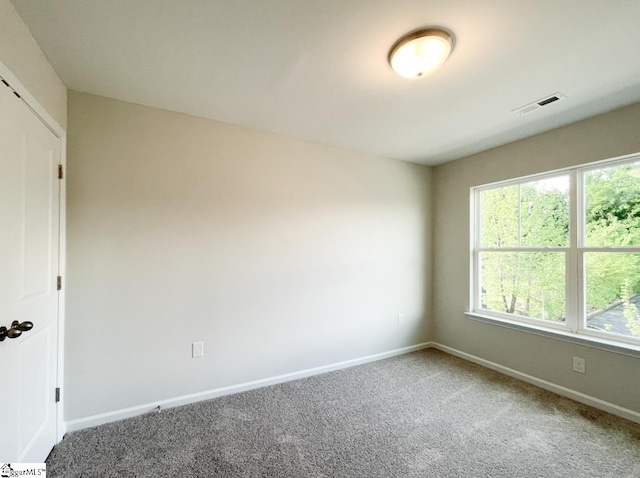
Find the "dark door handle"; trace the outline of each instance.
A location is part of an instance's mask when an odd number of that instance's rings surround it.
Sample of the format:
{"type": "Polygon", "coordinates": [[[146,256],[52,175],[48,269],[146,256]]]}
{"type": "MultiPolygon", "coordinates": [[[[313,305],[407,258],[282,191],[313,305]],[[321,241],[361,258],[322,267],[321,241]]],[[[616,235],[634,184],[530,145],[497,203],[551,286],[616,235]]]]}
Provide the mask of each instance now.
{"type": "Polygon", "coordinates": [[[5,326],[0,327],[0,342],[5,340],[7,337],[11,339],[17,338],[22,335],[23,332],[27,332],[33,328],[33,323],[30,321],[25,321],[21,323],[17,321],[12,321],[11,328],[3,327],[5,326]]]}
{"type": "Polygon", "coordinates": [[[25,332],[31,330],[33,327],[33,323],[30,321],[25,321],[21,323],[18,323],[18,321],[14,321],[12,324],[12,328],[17,328],[21,331],[25,332]]]}

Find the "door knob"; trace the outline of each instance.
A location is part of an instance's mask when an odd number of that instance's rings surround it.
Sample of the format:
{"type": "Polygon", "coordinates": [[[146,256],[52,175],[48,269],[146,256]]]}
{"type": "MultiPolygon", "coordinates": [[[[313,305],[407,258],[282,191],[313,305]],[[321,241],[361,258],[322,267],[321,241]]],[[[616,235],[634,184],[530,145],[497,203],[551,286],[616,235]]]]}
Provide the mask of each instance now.
{"type": "Polygon", "coordinates": [[[7,332],[7,337],[11,339],[16,338],[18,338],[22,333],[22,331],[16,328],[11,327],[7,332]]]}
{"type": "Polygon", "coordinates": [[[16,328],[24,332],[31,330],[33,327],[33,323],[30,321],[25,321],[21,323],[17,321],[13,321],[12,326],[12,328],[16,328]]]}
{"type": "Polygon", "coordinates": [[[11,323],[11,328],[7,329],[5,326],[0,327],[0,342],[5,340],[7,337],[11,339],[17,338],[22,335],[23,332],[27,332],[33,328],[33,323],[30,321],[25,321],[20,323],[16,320],[11,323]]]}

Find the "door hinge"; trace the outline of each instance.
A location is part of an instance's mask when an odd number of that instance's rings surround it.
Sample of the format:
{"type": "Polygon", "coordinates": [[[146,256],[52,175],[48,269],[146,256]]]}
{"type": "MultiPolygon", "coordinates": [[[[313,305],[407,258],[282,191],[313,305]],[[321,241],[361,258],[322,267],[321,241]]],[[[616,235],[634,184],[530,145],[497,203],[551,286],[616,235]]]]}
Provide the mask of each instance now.
{"type": "Polygon", "coordinates": [[[64,165],[60,164],[58,166],[58,177],[59,179],[63,179],[64,175],[63,166],[64,165]]]}
{"type": "Polygon", "coordinates": [[[57,276],[57,289],[58,291],[62,289],[62,278],[61,276],[57,276]]]}
{"type": "Polygon", "coordinates": [[[55,390],[55,403],[60,402],[60,389],[58,386],[55,390]]]}

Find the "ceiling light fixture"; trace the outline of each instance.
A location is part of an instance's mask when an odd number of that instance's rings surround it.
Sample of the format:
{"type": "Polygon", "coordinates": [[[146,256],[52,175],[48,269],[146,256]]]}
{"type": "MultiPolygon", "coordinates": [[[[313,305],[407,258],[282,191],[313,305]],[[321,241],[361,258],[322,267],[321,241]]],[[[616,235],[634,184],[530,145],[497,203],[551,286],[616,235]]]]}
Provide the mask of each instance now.
{"type": "Polygon", "coordinates": [[[429,75],[442,65],[449,55],[453,46],[453,41],[451,35],[442,29],[422,29],[408,34],[399,39],[392,47],[388,57],[389,63],[394,71],[401,76],[408,79],[418,79],[429,75]]]}

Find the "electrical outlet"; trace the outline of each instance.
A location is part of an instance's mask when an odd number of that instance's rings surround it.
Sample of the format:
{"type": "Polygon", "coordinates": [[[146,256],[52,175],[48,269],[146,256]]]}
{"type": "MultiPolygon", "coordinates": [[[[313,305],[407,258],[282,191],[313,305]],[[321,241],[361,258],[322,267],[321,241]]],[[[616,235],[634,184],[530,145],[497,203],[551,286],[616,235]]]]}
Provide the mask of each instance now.
{"type": "Polygon", "coordinates": [[[203,342],[196,342],[192,343],[192,358],[196,358],[203,357],[204,355],[204,349],[203,342]]]}
{"type": "Polygon", "coordinates": [[[398,319],[398,325],[403,325],[404,323],[404,314],[398,314],[397,321],[398,319]]]}
{"type": "Polygon", "coordinates": [[[584,374],[586,373],[586,363],[584,358],[576,357],[574,355],[573,360],[573,371],[584,374]]]}

